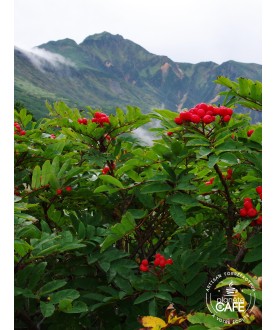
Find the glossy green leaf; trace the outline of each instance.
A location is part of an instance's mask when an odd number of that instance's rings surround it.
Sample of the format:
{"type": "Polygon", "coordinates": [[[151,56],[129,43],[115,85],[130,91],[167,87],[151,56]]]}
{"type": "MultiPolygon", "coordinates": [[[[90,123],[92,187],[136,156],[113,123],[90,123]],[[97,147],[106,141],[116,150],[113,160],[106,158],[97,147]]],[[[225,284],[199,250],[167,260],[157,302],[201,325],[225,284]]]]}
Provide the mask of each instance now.
{"type": "Polygon", "coordinates": [[[51,302],[51,303],[56,304],[60,302],[60,301],[65,299],[69,299],[72,301],[79,298],[80,297],[80,293],[77,290],[73,289],[67,289],[63,290],[56,292],[52,294],[50,294],[51,302]]]}
{"type": "Polygon", "coordinates": [[[184,226],[186,223],[186,215],[181,206],[179,205],[174,205],[174,204],[170,206],[169,211],[175,223],[180,227],[184,226]]]}
{"type": "Polygon", "coordinates": [[[162,182],[153,182],[144,185],[140,192],[143,194],[149,194],[162,192],[166,192],[172,190],[172,188],[169,184],[162,182]]]}
{"type": "Polygon", "coordinates": [[[40,301],[40,309],[42,314],[45,318],[49,317],[53,314],[55,310],[55,306],[51,303],[50,302],[46,302],[40,301]]]}
{"type": "Polygon", "coordinates": [[[32,182],[31,187],[34,189],[38,189],[41,185],[41,178],[40,180],[41,174],[41,170],[39,165],[36,165],[34,168],[32,176],[32,182]]]}
{"type": "Polygon", "coordinates": [[[119,180],[112,176],[108,175],[100,175],[99,178],[106,183],[107,183],[120,188],[123,188],[123,186],[121,182],[119,180]]]}
{"type": "Polygon", "coordinates": [[[139,296],[137,297],[133,303],[134,305],[139,304],[140,304],[151,299],[155,297],[155,292],[145,292],[143,293],[139,296]]]}
{"type": "Polygon", "coordinates": [[[55,280],[51,281],[42,286],[39,290],[40,295],[42,296],[57,290],[66,285],[68,283],[64,280],[55,280]]]}

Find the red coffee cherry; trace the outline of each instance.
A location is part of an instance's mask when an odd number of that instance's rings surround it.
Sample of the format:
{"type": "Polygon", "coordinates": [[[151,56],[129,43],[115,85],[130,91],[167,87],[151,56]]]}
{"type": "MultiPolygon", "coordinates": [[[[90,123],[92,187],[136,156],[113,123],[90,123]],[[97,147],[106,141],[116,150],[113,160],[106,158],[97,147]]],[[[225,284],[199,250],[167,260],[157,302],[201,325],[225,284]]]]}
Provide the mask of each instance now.
{"type": "Polygon", "coordinates": [[[183,121],[180,117],[176,117],[174,120],[174,121],[177,125],[181,125],[183,122],[183,121]]]}
{"type": "Polygon", "coordinates": [[[140,271],[144,272],[148,272],[149,270],[148,266],[146,266],[142,264],[139,266],[140,271]]]}
{"type": "Polygon", "coordinates": [[[203,123],[207,124],[211,123],[214,119],[213,120],[214,117],[210,115],[208,115],[206,114],[202,119],[203,123]]]}
{"type": "Polygon", "coordinates": [[[250,217],[256,217],[257,215],[257,210],[254,208],[250,208],[249,210],[248,208],[247,215],[250,217]]]}
{"type": "Polygon", "coordinates": [[[109,166],[106,165],[102,170],[103,175],[104,174],[107,174],[110,170],[109,166]]]}
{"type": "Polygon", "coordinates": [[[245,201],[244,204],[244,208],[248,210],[252,208],[253,208],[253,206],[252,201],[245,201]]]}
{"type": "Polygon", "coordinates": [[[191,117],[193,113],[188,111],[183,111],[185,112],[181,112],[179,116],[182,120],[183,121],[191,121],[191,117]]]}
{"type": "Polygon", "coordinates": [[[247,209],[243,208],[242,209],[241,208],[239,212],[241,217],[246,217],[247,215],[247,209]]]}
{"type": "Polygon", "coordinates": [[[256,186],[256,191],[258,194],[262,194],[262,186],[258,186],[257,188],[256,186]]]}
{"type": "Polygon", "coordinates": [[[250,130],[248,130],[247,135],[249,138],[254,132],[254,130],[252,129],[250,130]]]}
{"type": "Polygon", "coordinates": [[[20,132],[19,130],[19,134],[22,136],[26,135],[26,131],[25,130],[21,130],[20,132]]]}
{"type": "Polygon", "coordinates": [[[56,192],[57,195],[61,195],[62,193],[62,189],[57,189],[56,192]]]}
{"type": "Polygon", "coordinates": [[[202,120],[201,119],[198,115],[194,114],[192,114],[191,117],[191,121],[194,123],[198,123],[202,120]]]}
{"type": "Polygon", "coordinates": [[[231,116],[229,115],[225,115],[223,118],[224,123],[225,122],[229,122],[231,118],[231,116]]]}
{"type": "Polygon", "coordinates": [[[166,264],[171,265],[173,264],[173,260],[170,258],[166,260],[166,264]]]}

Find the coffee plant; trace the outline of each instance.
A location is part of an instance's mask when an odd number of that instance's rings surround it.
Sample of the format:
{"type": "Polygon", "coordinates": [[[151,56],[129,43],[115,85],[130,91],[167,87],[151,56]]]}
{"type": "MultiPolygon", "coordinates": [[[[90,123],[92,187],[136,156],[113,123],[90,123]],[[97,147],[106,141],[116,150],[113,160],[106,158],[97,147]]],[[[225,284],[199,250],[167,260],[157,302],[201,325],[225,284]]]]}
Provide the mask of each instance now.
{"type": "Polygon", "coordinates": [[[235,105],[239,104],[255,110],[261,110],[261,84],[247,79],[231,82],[228,78],[219,77],[217,83],[229,84],[233,90],[227,92],[224,105],[200,103],[177,114],[169,110],[154,110],[149,114],[143,114],[137,107],[127,106],[126,111],[118,108],[113,115],[88,107],[82,112],[61,102],[47,105],[49,116],[36,122],[26,109],[15,110],[14,162],[15,227],[14,231],[15,257],[15,329],[112,329],[116,330],[145,329],[188,329],[195,330],[214,329],[261,329],[262,165],[262,124],[252,124],[250,116],[236,113],[235,105]],[[230,277],[237,289],[235,297],[243,302],[244,310],[226,311],[216,317],[211,314],[205,299],[207,285],[218,273],[227,271],[231,274],[217,285],[219,289],[228,286],[230,277]],[[146,145],[135,134],[137,129],[157,120],[160,126],[150,129],[156,136],[152,145],[146,145]],[[256,293],[255,306],[246,312],[251,296],[250,281],[256,293]],[[247,89],[247,100],[241,100],[241,88],[247,89]],[[238,325],[229,320],[243,319],[238,325]],[[239,272],[240,278],[231,276],[239,272]]]}

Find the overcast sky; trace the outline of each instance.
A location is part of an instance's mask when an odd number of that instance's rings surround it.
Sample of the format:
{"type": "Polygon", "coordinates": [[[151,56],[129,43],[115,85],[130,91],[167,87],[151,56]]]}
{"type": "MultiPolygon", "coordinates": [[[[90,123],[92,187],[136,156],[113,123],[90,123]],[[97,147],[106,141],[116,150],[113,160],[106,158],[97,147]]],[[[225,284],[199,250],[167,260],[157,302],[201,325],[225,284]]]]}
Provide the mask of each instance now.
{"type": "Polygon", "coordinates": [[[28,49],[49,41],[70,38],[80,43],[89,35],[106,31],[114,34],[118,34],[137,43],[152,53],[159,55],[166,55],[173,60],[180,62],[197,63],[203,61],[213,61],[219,64],[228,60],[232,60],[249,63],[262,63],[262,0],[138,0],[14,0],[14,40],[15,46],[28,49]]]}

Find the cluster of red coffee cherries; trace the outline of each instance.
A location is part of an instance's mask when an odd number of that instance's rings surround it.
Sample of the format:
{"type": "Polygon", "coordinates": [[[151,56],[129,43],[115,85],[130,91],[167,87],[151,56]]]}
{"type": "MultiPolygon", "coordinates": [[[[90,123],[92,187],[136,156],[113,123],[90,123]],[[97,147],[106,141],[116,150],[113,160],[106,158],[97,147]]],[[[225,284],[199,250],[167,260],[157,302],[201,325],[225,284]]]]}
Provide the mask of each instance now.
{"type": "MultiPolygon", "coordinates": [[[[110,124],[110,121],[109,116],[104,113],[100,112],[96,112],[95,111],[94,116],[91,120],[91,122],[99,124],[102,128],[104,123],[109,124],[110,124]]],[[[88,123],[88,119],[86,118],[79,118],[78,121],[79,124],[87,125],[88,123]]]]}
{"type": "MultiPolygon", "coordinates": [[[[233,170],[229,168],[228,170],[227,168],[227,173],[226,177],[224,174],[223,177],[223,178],[227,180],[231,180],[232,178],[233,170]]],[[[205,185],[209,185],[213,184],[215,178],[213,177],[211,178],[206,183],[205,181],[205,185]]]]}
{"type": "Polygon", "coordinates": [[[26,133],[26,131],[22,129],[19,123],[18,122],[14,122],[14,127],[15,129],[14,134],[24,136],[26,133]]]}
{"type": "MultiPolygon", "coordinates": [[[[256,218],[251,222],[251,226],[255,226],[263,224],[262,223],[262,216],[258,211],[253,204],[253,203],[252,199],[247,197],[248,198],[244,198],[244,201],[243,208],[241,208],[239,212],[241,217],[256,218]]],[[[262,186],[258,186],[257,188],[256,186],[256,191],[259,195],[259,196],[262,201],[262,186]]]]}
{"type": "MultiPolygon", "coordinates": [[[[157,267],[163,268],[162,269],[168,265],[172,265],[173,264],[173,260],[170,258],[166,259],[162,254],[158,253],[155,256],[153,263],[154,268],[157,267]]],[[[143,259],[141,262],[139,267],[140,271],[144,272],[148,272],[149,270],[149,262],[147,259],[143,259]]]]}
{"type": "MultiPolygon", "coordinates": [[[[58,195],[62,195],[63,191],[63,190],[64,189],[60,188],[56,190],[56,194],[58,195]]],[[[66,186],[65,189],[66,192],[71,192],[72,191],[72,187],[70,186],[66,186]]]]}
{"type": "Polygon", "coordinates": [[[220,116],[222,122],[229,122],[233,113],[233,110],[224,106],[216,107],[205,103],[202,103],[198,104],[194,107],[186,111],[180,112],[179,116],[174,119],[174,120],[177,125],[181,125],[187,122],[191,122],[196,124],[200,123],[209,124],[215,121],[216,120],[216,116],[220,116]]]}
{"type": "Polygon", "coordinates": [[[102,174],[106,175],[107,174],[116,168],[116,164],[114,162],[109,166],[110,165],[105,165],[103,169],[102,170],[102,174]]]}

